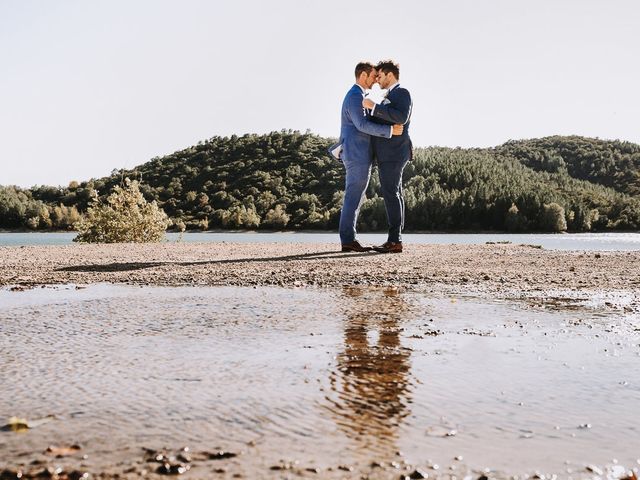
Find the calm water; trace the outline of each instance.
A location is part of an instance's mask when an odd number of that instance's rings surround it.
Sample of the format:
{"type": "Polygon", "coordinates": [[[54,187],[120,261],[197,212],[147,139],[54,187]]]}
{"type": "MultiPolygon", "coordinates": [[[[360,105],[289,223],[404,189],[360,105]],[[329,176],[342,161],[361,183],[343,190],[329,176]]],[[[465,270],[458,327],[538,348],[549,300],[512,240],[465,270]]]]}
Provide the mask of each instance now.
{"type": "MultiPolygon", "coordinates": [[[[18,292],[0,290],[0,419],[15,416],[31,419],[53,414],[57,419],[25,433],[0,432],[0,467],[31,460],[30,452],[42,452],[47,445],[81,443],[90,468],[124,464],[147,448],[191,446],[192,451],[216,447],[241,453],[233,465],[250,478],[262,478],[275,473],[268,468],[282,459],[321,469],[345,463],[366,470],[373,460],[391,461],[400,450],[408,461],[425,464],[428,459],[446,469],[456,463],[458,469],[494,469],[507,474],[537,471],[567,474],[567,468],[586,474],[586,464],[604,465],[615,459],[622,465],[636,465],[640,435],[637,413],[640,406],[640,335],[637,318],[605,317],[595,310],[549,311],[501,302],[491,303],[469,298],[441,298],[391,289],[295,290],[272,288],[174,288],[97,285],[81,290],[66,286],[18,292]]],[[[200,475],[214,467],[200,466],[200,475]]]]}
{"type": "MultiPolygon", "coordinates": [[[[546,249],[559,250],[620,251],[640,250],[640,233],[595,233],[573,234],[490,234],[404,234],[404,241],[410,244],[483,244],[487,242],[510,242],[516,244],[524,244],[541,245],[546,249]]],[[[338,243],[338,233],[263,233],[245,232],[235,233],[201,232],[203,233],[167,234],[167,241],[202,242],[215,242],[264,243],[274,242],[283,243],[338,243]]],[[[0,246],[41,245],[70,245],[76,233],[0,233],[0,246]]],[[[360,239],[366,243],[379,244],[386,240],[385,234],[361,234],[360,239]]]]}

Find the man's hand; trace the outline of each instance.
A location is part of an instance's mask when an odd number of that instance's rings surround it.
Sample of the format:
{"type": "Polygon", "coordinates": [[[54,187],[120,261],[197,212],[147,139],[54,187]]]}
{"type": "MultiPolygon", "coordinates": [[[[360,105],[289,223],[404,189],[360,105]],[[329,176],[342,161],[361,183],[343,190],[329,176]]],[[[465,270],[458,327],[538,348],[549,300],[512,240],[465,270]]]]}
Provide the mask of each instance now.
{"type": "Polygon", "coordinates": [[[365,109],[372,109],[375,105],[375,103],[371,100],[367,98],[364,98],[362,104],[365,109]]]}
{"type": "Polygon", "coordinates": [[[393,136],[397,136],[402,135],[404,128],[404,126],[400,124],[394,124],[392,128],[392,134],[393,136]]]}

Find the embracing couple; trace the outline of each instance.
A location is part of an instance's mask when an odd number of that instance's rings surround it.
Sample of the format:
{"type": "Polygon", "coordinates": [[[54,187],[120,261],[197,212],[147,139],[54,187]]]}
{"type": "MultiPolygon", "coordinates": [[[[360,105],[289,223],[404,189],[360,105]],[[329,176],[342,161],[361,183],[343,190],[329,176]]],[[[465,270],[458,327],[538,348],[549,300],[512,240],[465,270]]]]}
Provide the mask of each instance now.
{"type": "Polygon", "coordinates": [[[343,252],[362,252],[374,250],[383,253],[402,253],[401,231],[404,223],[404,201],[402,193],[402,173],[406,163],[412,159],[412,145],[409,136],[409,123],[412,107],[409,91],[399,86],[399,65],[391,61],[382,61],[375,66],[367,62],[359,63],[355,69],[356,83],[348,92],[342,104],[340,142],[330,148],[331,154],[342,161],[346,171],[345,194],[340,218],[339,233],[343,252]],[[364,246],[356,239],[356,224],[360,207],[364,199],[374,161],[377,166],[389,226],[388,241],[377,247],[364,246]],[[386,92],[385,98],[378,104],[366,97],[367,92],[376,81],[386,92]]]}

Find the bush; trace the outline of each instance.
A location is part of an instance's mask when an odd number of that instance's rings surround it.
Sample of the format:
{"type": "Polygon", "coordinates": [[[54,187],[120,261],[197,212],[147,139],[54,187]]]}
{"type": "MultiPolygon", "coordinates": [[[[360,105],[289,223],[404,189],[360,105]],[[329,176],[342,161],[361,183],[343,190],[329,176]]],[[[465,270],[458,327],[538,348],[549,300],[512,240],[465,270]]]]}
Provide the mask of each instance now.
{"type": "Polygon", "coordinates": [[[360,213],[358,221],[358,229],[363,231],[367,230],[372,231],[382,231],[386,230],[388,224],[385,204],[383,198],[376,195],[374,197],[366,199],[362,204],[360,209],[360,213]]]}
{"type": "Polygon", "coordinates": [[[81,220],[81,216],[76,207],[74,206],[68,207],[61,204],[52,208],[51,218],[53,226],[57,228],[70,230],[73,229],[74,225],[81,220]]]}
{"type": "Polygon", "coordinates": [[[558,232],[563,232],[567,230],[567,226],[564,208],[556,203],[553,202],[549,204],[545,204],[541,221],[542,227],[545,231],[558,232]]]}
{"type": "Polygon", "coordinates": [[[527,225],[527,220],[524,216],[519,210],[516,205],[512,203],[511,207],[508,210],[505,217],[505,227],[507,231],[512,232],[519,232],[525,230],[527,225]]]}
{"type": "Polygon", "coordinates": [[[183,233],[186,229],[186,225],[183,220],[179,219],[174,219],[173,222],[173,226],[172,224],[173,229],[177,231],[183,233]]]}
{"type": "Polygon", "coordinates": [[[100,202],[97,197],[97,192],[93,191],[93,199],[84,218],[74,225],[79,232],[74,241],[91,243],[148,242],[158,242],[163,240],[166,229],[170,223],[164,211],[158,207],[155,201],[148,203],[140,192],[138,181],[131,181],[126,177],[124,186],[116,186],[105,202],[100,202]]]}
{"type": "Polygon", "coordinates": [[[266,214],[264,219],[262,223],[264,227],[276,229],[283,228],[289,223],[290,217],[286,212],[286,206],[282,204],[277,204],[274,209],[270,209],[266,214]]]}

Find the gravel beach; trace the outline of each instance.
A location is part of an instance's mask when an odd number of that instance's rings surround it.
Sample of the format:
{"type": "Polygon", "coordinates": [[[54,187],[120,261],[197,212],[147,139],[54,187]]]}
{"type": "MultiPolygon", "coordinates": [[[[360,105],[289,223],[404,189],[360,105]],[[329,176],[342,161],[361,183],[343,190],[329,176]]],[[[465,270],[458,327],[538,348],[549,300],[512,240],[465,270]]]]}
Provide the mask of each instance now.
{"type": "Polygon", "coordinates": [[[534,246],[506,244],[466,245],[406,245],[402,254],[354,253],[341,253],[335,244],[244,244],[223,242],[215,244],[164,243],[160,244],[104,244],[53,246],[0,247],[0,286],[21,288],[45,284],[89,284],[101,282],[167,286],[204,285],[312,287],[338,287],[348,285],[387,285],[452,294],[489,295],[497,298],[520,299],[549,302],[569,300],[584,301],[597,296],[605,307],[618,308],[630,312],[640,311],[640,252],[611,252],[551,251],[534,246]]]}

